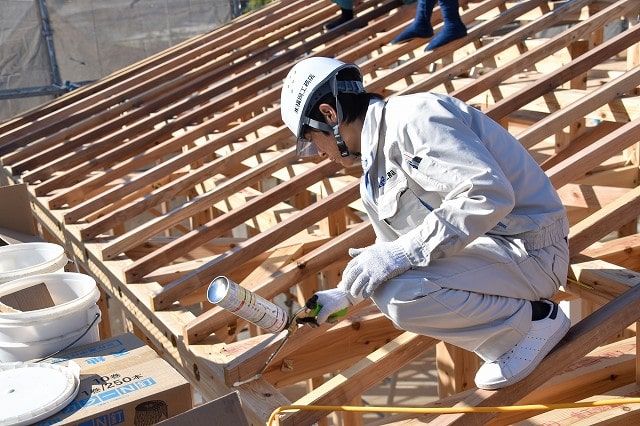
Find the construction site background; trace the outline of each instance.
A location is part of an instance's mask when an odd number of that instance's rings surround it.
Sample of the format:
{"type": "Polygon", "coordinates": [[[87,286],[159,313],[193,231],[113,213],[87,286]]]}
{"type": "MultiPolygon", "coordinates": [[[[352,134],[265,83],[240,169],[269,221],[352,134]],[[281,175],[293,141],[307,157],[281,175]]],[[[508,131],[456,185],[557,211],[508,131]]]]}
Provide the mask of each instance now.
{"type": "Polygon", "coordinates": [[[239,15],[247,4],[242,0],[111,0],[107,1],[87,0],[0,0],[0,122],[51,100],[72,89],[99,79],[188,39],[212,30],[239,15]]]}

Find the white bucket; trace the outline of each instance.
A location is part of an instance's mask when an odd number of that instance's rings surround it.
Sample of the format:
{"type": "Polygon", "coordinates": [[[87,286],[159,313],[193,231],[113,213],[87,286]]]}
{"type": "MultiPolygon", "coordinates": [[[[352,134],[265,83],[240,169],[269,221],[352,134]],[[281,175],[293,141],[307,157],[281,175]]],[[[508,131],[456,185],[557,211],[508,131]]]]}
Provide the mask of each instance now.
{"type": "Polygon", "coordinates": [[[64,268],[68,261],[62,246],[55,244],[43,242],[35,242],[31,243],[23,243],[5,246],[0,247],[0,284],[28,276],[33,275],[56,272],[64,272],[64,268]]]}
{"type": "Polygon", "coordinates": [[[70,272],[35,275],[11,281],[0,286],[0,297],[44,283],[55,306],[30,311],[0,312],[0,362],[28,361],[46,357],[57,351],[78,345],[96,342],[99,338],[98,326],[100,314],[99,308],[96,304],[100,296],[95,280],[89,275],[70,272]],[[81,336],[83,337],[70,346],[68,346],[81,336]]]}

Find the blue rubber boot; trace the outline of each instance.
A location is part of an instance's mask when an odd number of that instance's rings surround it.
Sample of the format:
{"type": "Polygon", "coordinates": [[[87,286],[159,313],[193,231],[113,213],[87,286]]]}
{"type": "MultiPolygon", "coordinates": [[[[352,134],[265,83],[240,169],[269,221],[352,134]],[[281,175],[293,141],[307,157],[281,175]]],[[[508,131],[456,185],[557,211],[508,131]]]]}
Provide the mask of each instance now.
{"type": "Polygon", "coordinates": [[[341,8],[341,16],[331,21],[324,24],[324,30],[330,30],[351,20],[354,16],[353,9],[349,9],[341,8]]]}
{"type": "Polygon", "coordinates": [[[437,0],[418,0],[416,12],[413,22],[407,27],[395,38],[390,42],[393,44],[403,43],[415,38],[429,38],[433,36],[433,29],[430,22],[432,11],[436,4],[437,0]]]}
{"type": "Polygon", "coordinates": [[[450,42],[463,37],[467,35],[467,30],[465,25],[462,21],[459,14],[459,5],[458,0],[439,0],[442,15],[444,24],[442,29],[438,33],[428,44],[424,51],[433,50],[450,42]]]}

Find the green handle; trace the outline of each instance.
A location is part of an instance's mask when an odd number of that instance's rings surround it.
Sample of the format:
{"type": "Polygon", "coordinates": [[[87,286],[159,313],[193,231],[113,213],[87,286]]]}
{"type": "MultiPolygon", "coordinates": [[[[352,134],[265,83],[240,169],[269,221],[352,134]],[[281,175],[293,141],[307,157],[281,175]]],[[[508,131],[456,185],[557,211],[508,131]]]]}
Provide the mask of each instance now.
{"type": "MultiPolygon", "coordinates": [[[[335,319],[342,316],[346,315],[348,311],[348,308],[344,308],[340,310],[333,313],[329,315],[328,319],[331,320],[335,319]]],[[[316,317],[322,308],[322,305],[318,304],[317,303],[311,314],[312,317],[316,317]]]]}

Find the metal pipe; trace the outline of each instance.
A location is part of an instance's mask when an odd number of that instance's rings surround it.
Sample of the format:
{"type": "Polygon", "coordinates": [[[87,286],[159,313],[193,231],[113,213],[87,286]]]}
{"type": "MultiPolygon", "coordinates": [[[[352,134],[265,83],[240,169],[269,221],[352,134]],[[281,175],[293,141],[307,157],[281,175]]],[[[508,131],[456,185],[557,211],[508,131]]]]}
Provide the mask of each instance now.
{"type": "Polygon", "coordinates": [[[62,82],[56,56],[53,38],[53,32],[50,23],[47,5],[46,4],[46,0],[38,0],[38,4],[42,26],[42,33],[48,53],[50,66],[51,67],[52,83],[54,85],[62,86],[62,82]]]}

